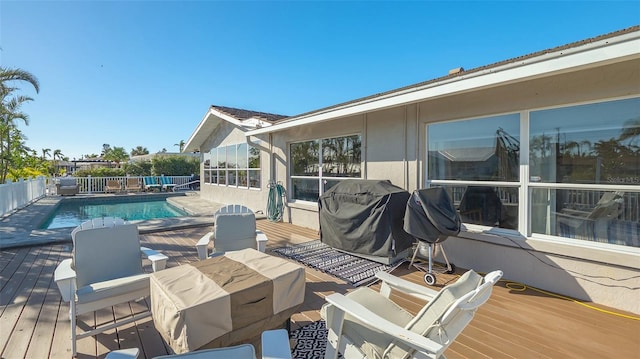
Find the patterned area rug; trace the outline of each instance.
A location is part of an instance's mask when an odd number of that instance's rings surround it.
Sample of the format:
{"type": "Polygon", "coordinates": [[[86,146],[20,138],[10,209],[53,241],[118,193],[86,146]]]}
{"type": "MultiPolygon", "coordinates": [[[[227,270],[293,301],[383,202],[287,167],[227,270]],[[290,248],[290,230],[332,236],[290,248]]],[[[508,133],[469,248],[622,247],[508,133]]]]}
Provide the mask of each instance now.
{"type": "MultiPolygon", "coordinates": [[[[324,321],[320,320],[307,325],[291,333],[290,338],[295,340],[296,344],[292,351],[292,359],[320,359],[324,357],[327,341],[327,330],[324,321]]],[[[338,358],[342,358],[341,354],[338,358]]]]}
{"type": "Polygon", "coordinates": [[[276,253],[337,277],[347,282],[356,287],[364,285],[368,285],[376,281],[375,273],[379,271],[385,271],[390,272],[401,264],[402,261],[389,265],[387,265],[352,255],[338,251],[318,240],[315,240],[296,245],[278,248],[272,250],[276,253]]]}

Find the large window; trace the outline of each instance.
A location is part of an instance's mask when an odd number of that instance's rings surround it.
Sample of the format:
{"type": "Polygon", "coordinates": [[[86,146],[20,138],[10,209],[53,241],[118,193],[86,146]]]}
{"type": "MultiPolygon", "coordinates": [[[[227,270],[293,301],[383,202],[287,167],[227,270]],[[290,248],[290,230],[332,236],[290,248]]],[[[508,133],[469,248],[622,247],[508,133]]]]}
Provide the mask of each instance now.
{"type": "Polygon", "coordinates": [[[628,99],[542,110],[430,125],[428,127],[428,179],[431,186],[442,186],[447,189],[465,223],[517,230],[524,234],[537,234],[640,247],[640,98],[628,99]],[[527,194],[527,201],[521,202],[518,197],[527,194]],[[519,153],[521,148],[528,148],[528,152],[519,153]],[[527,178],[521,178],[521,173],[528,173],[527,178]],[[526,138],[520,138],[520,133],[527,134],[526,138]],[[519,219],[528,222],[519,224],[519,219]]]}
{"type": "Polygon", "coordinates": [[[344,178],[361,178],[361,135],[356,135],[349,136],[314,140],[290,144],[290,165],[292,196],[293,200],[317,201],[320,195],[344,178]]]}
{"type": "Polygon", "coordinates": [[[212,149],[209,153],[204,155],[204,171],[205,183],[232,186],[240,188],[260,188],[261,182],[260,150],[256,147],[251,146],[246,143],[224,146],[212,149]]]}
{"type": "Polygon", "coordinates": [[[468,223],[512,229],[518,229],[518,207],[520,142],[519,138],[520,120],[519,113],[499,116],[437,124],[428,126],[428,178],[432,185],[442,186],[447,190],[459,211],[464,222],[468,223]]]}
{"type": "Polygon", "coordinates": [[[533,189],[531,195],[531,232],[594,241],[640,247],[640,139],[640,98],[629,99],[530,112],[529,153],[530,172],[533,189]]]}

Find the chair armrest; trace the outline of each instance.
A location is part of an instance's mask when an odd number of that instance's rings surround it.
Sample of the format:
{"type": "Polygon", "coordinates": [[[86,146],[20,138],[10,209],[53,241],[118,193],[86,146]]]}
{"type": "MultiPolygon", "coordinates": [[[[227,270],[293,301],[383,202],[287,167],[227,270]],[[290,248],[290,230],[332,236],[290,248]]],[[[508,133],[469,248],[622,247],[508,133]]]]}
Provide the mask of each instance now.
{"type": "Polygon", "coordinates": [[[256,233],[256,240],[257,248],[259,251],[264,253],[266,250],[266,244],[268,240],[266,234],[259,230],[257,230],[256,233]]]}
{"type": "Polygon", "coordinates": [[[439,292],[429,288],[406,280],[382,271],[380,271],[375,274],[378,279],[382,280],[382,284],[380,288],[380,293],[389,299],[391,289],[398,290],[417,298],[427,301],[432,300],[439,292]]]}
{"type": "Polygon", "coordinates": [[[124,349],[112,351],[107,354],[105,358],[106,359],[134,359],[138,358],[139,354],[139,349],[137,348],[131,348],[129,349],[124,349]]]}
{"type": "Polygon", "coordinates": [[[261,336],[262,350],[262,359],[292,359],[288,332],[284,329],[277,329],[275,330],[268,330],[263,332],[261,336]]]}
{"type": "Polygon", "coordinates": [[[152,266],[153,272],[157,272],[157,271],[165,269],[168,258],[167,256],[159,252],[149,248],[145,247],[139,247],[144,256],[152,262],[152,266]]]}
{"type": "Polygon", "coordinates": [[[74,298],[76,289],[76,275],[75,271],[71,267],[72,259],[69,258],[62,261],[56,268],[54,274],[54,280],[56,283],[62,297],[65,302],[70,302],[71,299],[74,298]]]}
{"type": "Polygon", "coordinates": [[[213,235],[213,232],[208,232],[196,243],[196,247],[198,255],[199,260],[202,260],[207,259],[208,255],[208,247],[210,240],[213,235]]]}
{"type": "MultiPolygon", "coordinates": [[[[385,333],[419,351],[433,353],[435,357],[440,357],[444,351],[444,346],[430,339],[408,330],[379,316],[375,313],[358,303],[339,293],[335,293],[325,297],[326,301],[338,310],[348,314],[356,319],[377,330],[385,333]]],[[[331,325],[332,315],[330,308],[327,309],[327,325],[329,330],[336,328],[342,328],[342,324],[331,325]]],[[[338,343],[332,343],[336,348],[338,343]]],[[[329,333],[329,340],[331,340],[331,333],[329,333]]],[[[338,314],[337,317],[345,317],[338,314]]]]}

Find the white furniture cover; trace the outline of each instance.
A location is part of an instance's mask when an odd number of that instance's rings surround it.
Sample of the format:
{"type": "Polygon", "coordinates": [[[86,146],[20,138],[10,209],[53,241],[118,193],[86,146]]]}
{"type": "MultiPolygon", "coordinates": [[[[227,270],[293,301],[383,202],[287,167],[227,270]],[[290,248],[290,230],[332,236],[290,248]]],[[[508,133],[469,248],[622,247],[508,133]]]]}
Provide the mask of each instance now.
{"type": "Polygon", "coordinates": [[[227,252],[223,255],[167,269],[151,275],[151,301],[154,324],[160,334],[176,353],[183,353],[200,349],[235,345],[260,336],[263,331],[281,327],[304,301],[305,283],[305,269],[298,264],[251,249],[227,252]]]}

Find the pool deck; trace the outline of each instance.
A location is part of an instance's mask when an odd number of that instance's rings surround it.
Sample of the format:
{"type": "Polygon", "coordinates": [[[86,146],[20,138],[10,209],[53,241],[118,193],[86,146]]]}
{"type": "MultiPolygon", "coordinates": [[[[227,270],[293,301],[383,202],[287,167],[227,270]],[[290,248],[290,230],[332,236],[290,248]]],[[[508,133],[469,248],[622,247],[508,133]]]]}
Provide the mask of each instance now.
{"type": "MultiPolygon", "coordinates": [[[[38,228],[41,224],[65,197],[55,195],[53,196],[46,196],[26,206],[0,218],[0,249],[47,244],[71,242],[71,232],[73,228],[45,229],[38,228]]],[[[213,213],[224,205],[199,198],[198,192],[186,192],[182,195],[167,197],[167,201],[187,212],[191,216],[135,221],[131,223],[137,223],[141,234],[185,228],[213,225],[213,213]]],[[[123,196],[154,196],[154,194],[102,194],[98,195],[74,196],[74,198],[83,197],[89,198],[123,196]]]]}

